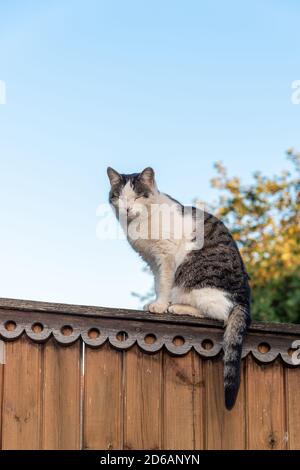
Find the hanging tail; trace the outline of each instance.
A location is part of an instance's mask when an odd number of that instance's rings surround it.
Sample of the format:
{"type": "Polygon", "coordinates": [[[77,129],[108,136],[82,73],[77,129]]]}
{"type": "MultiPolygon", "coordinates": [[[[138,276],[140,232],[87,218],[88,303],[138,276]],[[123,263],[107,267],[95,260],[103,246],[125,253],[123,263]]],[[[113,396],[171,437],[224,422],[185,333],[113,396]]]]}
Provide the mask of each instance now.
{"type": "Polygon", "coordinates": [[[242,347],[247,328],[251,322],[249,310],[247,308],[240,305],[233,306],[233,308],[229,316],[224,336],[224,379],[225,401],[226,409],[231,410],[235,404],[240,384],[240,372],[242,347]]]}

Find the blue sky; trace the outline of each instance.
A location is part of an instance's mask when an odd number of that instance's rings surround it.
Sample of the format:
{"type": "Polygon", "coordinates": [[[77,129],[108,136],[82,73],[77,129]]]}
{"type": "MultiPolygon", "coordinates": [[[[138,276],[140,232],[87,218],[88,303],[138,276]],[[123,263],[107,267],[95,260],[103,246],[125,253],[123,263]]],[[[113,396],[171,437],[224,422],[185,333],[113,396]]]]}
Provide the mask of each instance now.
{"type": "Polygon", "coordinates": [[[290,146],[300,149],[300,106],[291,105],[291,83],[300,78],[299,24],[300,5],[298,0],[230,1],[135,1],[67,0],[13,1],[1,3],[0,28],[0,80],[6,81],[7,103],[0,106],[0,198],[1,220],[0,243],[0,296],[6,297],[137,308],[139,302],[131,296],[131,290],[145,292],[151,284],[150,276],[141,273],[142,263],[124,241],[103,241],[96,238],[96,210],[100,202],[106,201],[108,188],[106,167],[110,165],[123,172],[139,171],[150,164],[155,168],[160,189],[189,204],[194,197],[211,202],[217,195],[208,182],[214,176],[213,163],[221,159],[231,173],[248,181],[255,169],[271,175],[286,166],[284,152],[290,146]]]}

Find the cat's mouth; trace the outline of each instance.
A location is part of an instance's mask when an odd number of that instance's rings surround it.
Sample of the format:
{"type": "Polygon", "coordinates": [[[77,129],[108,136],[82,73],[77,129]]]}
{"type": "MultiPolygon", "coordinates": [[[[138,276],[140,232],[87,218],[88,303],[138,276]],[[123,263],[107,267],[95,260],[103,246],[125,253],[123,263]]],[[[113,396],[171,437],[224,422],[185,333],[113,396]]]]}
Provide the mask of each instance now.
{"type": "Polygon", "coordinates": [[[138,211],[128,211],[127,213],[127,217],[128,221],[131,221],[138,217],[140,214],[140,212],[138,211]]]}
{"type": "Polygon", "coordinates": [[[130,222],[137,218],[140,214],[140,212],[135,210],[119,210],[119,218],[124,220],[122,221],[125,221],[130,222]]]}

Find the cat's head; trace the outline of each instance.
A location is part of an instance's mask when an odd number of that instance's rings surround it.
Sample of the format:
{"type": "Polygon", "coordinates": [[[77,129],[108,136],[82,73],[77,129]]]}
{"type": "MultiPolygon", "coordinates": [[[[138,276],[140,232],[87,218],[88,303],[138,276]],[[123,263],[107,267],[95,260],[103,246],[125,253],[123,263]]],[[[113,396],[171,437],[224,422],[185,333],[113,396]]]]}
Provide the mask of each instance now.
{"type": "Polygon", "coordinates": [[[155,201],[158,191],[156,184],[154,171],[152,168],[148,167],[140,173],[128,174],[121,174],[108,166],[107,171],[111,186],[111,189],[109,195],[109,203],[115,208],[118,215],[123,215],[132,220],[140,214],[141,210],[149,208],[155,201]]]}

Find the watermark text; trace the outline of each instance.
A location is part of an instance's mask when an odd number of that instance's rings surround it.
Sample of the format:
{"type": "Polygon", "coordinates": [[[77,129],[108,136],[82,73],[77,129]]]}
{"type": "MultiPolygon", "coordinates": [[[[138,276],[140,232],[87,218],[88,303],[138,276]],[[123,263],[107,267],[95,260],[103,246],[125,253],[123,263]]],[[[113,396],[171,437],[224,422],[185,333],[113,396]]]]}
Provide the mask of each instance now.
{"type": "Polygon", "coordinates": [[[292,90],[291,101],[293,105],[299,105],[300,103],[300,80],[296,80],[292,82],[292,90]]]}

